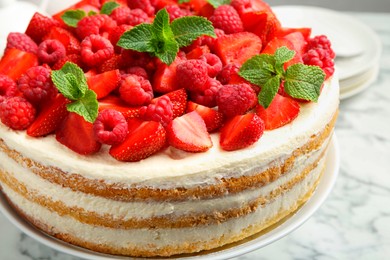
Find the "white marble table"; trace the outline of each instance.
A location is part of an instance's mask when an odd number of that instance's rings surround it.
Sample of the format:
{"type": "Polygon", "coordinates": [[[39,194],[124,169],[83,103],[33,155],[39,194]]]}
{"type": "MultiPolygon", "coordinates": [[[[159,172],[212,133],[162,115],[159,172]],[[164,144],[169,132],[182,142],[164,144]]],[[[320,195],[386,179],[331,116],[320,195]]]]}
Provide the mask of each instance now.
{"type": "MultiPolygon", "coordinates": [[[[381,68],[378,80],[362,93],[341,102],[340,115],[336,128],[341,154],[341,165],[340,174],[333,191],[322,207],[302,226],[291,234],[268,246],[240,257],[235,258],[241,260],[264,259],[319,259],[323,260],[338,259],[390,259],[390,25],[390,13],[383,14],[363,13],[350,13],[370,26],[379,34],[383,44],[383,53],[380,64],[381,68]]],[[[53,250],[28,237],[15,228],[5,217],[0,214],[0,260],[76,260],[80,259],[53,250]]]]}

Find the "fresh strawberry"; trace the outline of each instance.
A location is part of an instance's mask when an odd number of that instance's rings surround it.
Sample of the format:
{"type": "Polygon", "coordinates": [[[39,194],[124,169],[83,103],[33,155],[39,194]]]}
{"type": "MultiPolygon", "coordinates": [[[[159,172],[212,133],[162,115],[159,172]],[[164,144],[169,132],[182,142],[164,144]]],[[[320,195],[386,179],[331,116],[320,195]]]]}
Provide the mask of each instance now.
{"type": "Polygon", "coordinates": [[[204,106],[201,105],[191,101],[189,101],[187,105],[187,113],[190,112],[195,111],[201,116],[205,123],[208,132],[212,132],[218,129],[222,126],[223,120],[223,114],[211,108],[204,106]]]}
{"type": "Polygon", "coordinates": [[[198,59],[203,55],[207,53],[210,53],[210,48],[206,45],[202,45],[194,48],[186,54],[186,58],[189,59],[198,59]]]}
{"type": "Polygon", "coordinates": [[[275,38],[269,42],[263,50],[262,53],[273,54],[275,53],[278,48],[283,47],[283,46],[288,48],[288,49],[296,51],[296,53],[293,59],[285,63],[285,68],[296,63],[302,63],[302,57],[299,52],[295,50],[294,44],[289,40],[285,38],[275,38]]]}
{"type": "Polygon", "coordinates": [[[43,40],[47,40],[49,39],[53,40],[57,40],[62,43],[66,50],[66,55],[73,54],[79,54],[80,52],[80,43],[78,39],[69,31],[63,28],[59,27],[56,26],[51,28],[48,34],[46,34],[43,38],[43,40]]]}
{"type": "Polygon", "coordinates": [[[260,117],[253,113],[247,113],[249,114],[235,116],[227,121],[221,130],[220,139],[220,144],[221,148],[227,151],[239,150],[247,147],[253,144],[259,140],[262,135],[264,131],[264,123],[260,117]]]}
{"type": "Polygon", "coordinates": [[[132,107],[128,106],[125,102],[118,97],[111,95],[99,100],[99,111],[101,111],[105,109],[112,109],[122,113],[125,118],[128,119],[134,117],[139,117],[139,113],[140,107],[132,107]]]}
{"type": "Polygon", "coordinates": [[[27,130],[27,134],[34,137],[43,136],[47,135],[53,132],[57,129],[68,113],[66,105],[71,102],[61,94],[57,94],[56,96],[43,106],[37,117],[27,130]]]}
{"type": "Polygon", "coordinates": [[[70,10],[83,10],[87,15],[90,11],[94,11],[95,13],[99,13],[100,7],[101,5],[99,0],[82,0],[57,13],[53,15],[53,18],[58,21],[61,25],[65,25],[65,23],[63,21],[61,16],[66,12],[70,10]]]}
{"type": "Polygon", "coordinates": [[[236,63],[240,65],[244,63],[248,59],[257,54],[259,54],[262,48],[262,43],[259,37],[253,33],[247,32],[240,32],[219,37],[216,43],[215,49],[216,53],[221,59],[224,65],[231,63],[236,63]]]}
{"type": "Polygon", "coordinates": [[[49,33],[52,28],[56,26],[61,26],[61,25],[58,21],[53,19],[53,18],[43,15],[37,12],[36,12],[31,19],[25,33],[29,36],[38,44],[40,43],[45,35],[49,33]]]}
{"type": "Polygon", "coordinates": [[[189,152],[204,152],[208,150],[213,145],[209,134],[206,127],[205,123],[201,116],[197,112],[193,111],[184,115],[174,119],[167,127],[167,135],[169,144],[175,148],[189,152]]]}
{"type": "Polygon", "coordinates": [[[307,27],[297,28],[293,28],[281,27],[278,32],[277,31],[276,37],[281,38],[289,34],[296,32],[300,32],[303,36],[306,41],[309,39],[312,32],[312,29],[307,27]]]}
{"type": "Polygon", "coordinates": [[[97,95],[97,99],[100,99],[105,97],[118,87],[121,77],[119,70],[117,69],[118,70],[114,70],[105,72],[87,77],[87,82],[89,89],[93,90],[97,95]]]}
{"type": "Polygon", "coordinates": [[[84,155],[88,155],[93,154],[99,151],[101,147],[101,143],[97,141],[95,137],[92,123],[85,121],[83,117],[75,113],[71,112],[67,116],[59,127],[56,132],[56,140],[70,149],[79,154],[84,155]]]}
{"type": "Polygon", "coordinates": [[[173,118],[179,117],[179,116],[183,115],[186,109],[187,105],[187,94],[185,90],[186,89],[180,89],[164,94],[169,97],[171,102],[172,102],[173,108],[172,107],[173,114],[173,118]]]}
{"type": "Polygon", "coordinates": [[[130,118],[128,122],[129,133],[125,139],[121,144],[112,146],[109,152],[111,156],[120,161],[128,161],[132,162],[139,161],[146,158],[159,151],[165,146],[166,142],[166,132],[163,126],[159,122],[153,121],[144,121],[140,119],[136,118],[130,118]]]}
{"type": "Polygon", "coordinates": [[[239,14],[240,16],[246,13],[251,12],[258,12],[265,11],[272,12],[272,10],[270,6],[265,2],[261,0],[232,0],[230,4],[234,7],[239,14]]]}
{"type": "Polygon", "coordinates": [[[154,74],[152,82],[153,90],[160,93],[167,93],[178,89],[179,87],[177,82],[176,81],[176,69],[177,65],[184,61],[183,58],[179,57],[176,57],[175,61],[169,65],[166,64],[161,62],[158,63],[156,71],[154,74]]]}
{"type": "Polygon", "coordinates": [[[32,53],[13,48],[9,48],[2,58],[0,62],[0,74],[6,75],[15,80],[16,80],[30,68],[38,65],[38,59],[36,55],[32,53]]]}
{"type": "Polygon", "coordinates": [[[292,33],[285,35],[283,38],[288,40],[293,44],[294,48],[294,49],[297,53],[297,55],[302,56],[306,49],[307,43],[307,41],[304,36],[301,32],[292,32],[292,33]]]}
{"type": "Polygon", "coordinates": [[[270,105],[267,109],[263,108],[261,105],[257,105],[256,114],[261,117],[265,124],[265,130],[272,130],[283,126],[289,123],[295,119],[298,115],[300,110],[300,106],[298,102],[290,97],[286,97],[276,94],[276,95],[270,105]]]}

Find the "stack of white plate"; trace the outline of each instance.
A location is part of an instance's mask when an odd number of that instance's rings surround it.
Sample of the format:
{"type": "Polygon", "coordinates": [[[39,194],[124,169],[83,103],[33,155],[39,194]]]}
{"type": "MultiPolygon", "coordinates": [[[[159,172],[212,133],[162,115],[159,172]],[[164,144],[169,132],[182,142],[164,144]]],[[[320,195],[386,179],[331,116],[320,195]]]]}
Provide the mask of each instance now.
{"type": "Polygon", "coordinates": [[[311,27],[313,36],[324,34],[328,36],[332,43],[332,47],[336,54],[335,63],[340,82],[340,98],[343,99],[350,97],[359,93],[371,85],[377,78],[379,70],[379,62],[382,49],[381,43],[376,33],[369,27],[358,20],[347,14],[323,8],[307,6],[274,6],[273,9],[284,27],[311,27]]]}

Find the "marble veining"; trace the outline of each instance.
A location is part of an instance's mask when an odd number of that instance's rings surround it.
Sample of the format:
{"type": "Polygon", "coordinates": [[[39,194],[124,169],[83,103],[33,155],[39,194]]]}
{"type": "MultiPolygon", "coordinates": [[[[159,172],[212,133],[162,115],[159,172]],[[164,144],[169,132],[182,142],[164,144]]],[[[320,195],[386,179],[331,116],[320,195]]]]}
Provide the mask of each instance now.
{"type": "MultiPolygon", "coordinates": [[[[239,260],[265,260],[272,259],[284,260],[317,259],[322,260],[345,259],[390,259],[390,104],[390,13],[370,13],[352,12],[348,13],[366,23],[377,32],[382,42],[383,50],[380,62],[380,73],[377,81],[362,93],[342,101],[340,108],[340,115],[336,128],[341,154],[341,163],[340,174],[332,193],[322,206],[308,221],[295,231],[283,238],[270,245],[234,259],[239,260]]],[[[0,260],[80,260],[78,258],[58,252],[38,242],[19,231],[0,212],[0,260]]]]}

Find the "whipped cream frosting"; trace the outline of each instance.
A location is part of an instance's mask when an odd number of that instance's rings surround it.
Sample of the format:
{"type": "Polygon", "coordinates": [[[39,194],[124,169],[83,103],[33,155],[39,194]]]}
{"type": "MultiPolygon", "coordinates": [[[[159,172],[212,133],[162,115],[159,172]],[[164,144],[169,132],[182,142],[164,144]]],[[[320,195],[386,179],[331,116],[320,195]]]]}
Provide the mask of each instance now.
{"type": "Polygon", "coordinates": [[[293,122],[278,129],[270,131],[266,131],[257,143],[245,149],[230,152],[224,151],[219,147],[219,133],[211,134],[213,146],[210,150],[204,153],[188,153],[169,148],[139,162],[127,163],[117,161],[108,154],[108,147],[104,147],[99,153],[91,156],[82,156],[70,150],[56,141],[53,135],[41,138],[30,137],[23,131],[15,131],[11,130],[0,123],[0,136],[5,142],[9,148],[17,150],[25,156],[47,166],[57,167],[66,172],[79,174],[86,178],[103,180],[107,183],[114,183],[118,182],[132,186],[157,186],[162,189],[174,186],[179,182],[185,187],[190,187],[217,183],[221,178],[238,177],[243,175],[254,174],[264,167],[268,168],[270,163],[278,163],[275,158],[282,160],[298,147],[302,146],[314,135],[321,131],[332,118],[339,105],[339,90],[337,77],[333,77],[325,85],[317,103],[302,104],[300,114],[293,122]]]}

